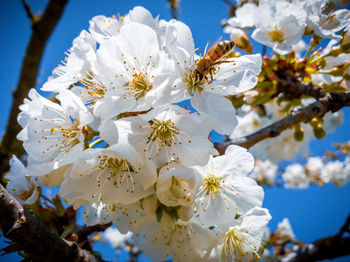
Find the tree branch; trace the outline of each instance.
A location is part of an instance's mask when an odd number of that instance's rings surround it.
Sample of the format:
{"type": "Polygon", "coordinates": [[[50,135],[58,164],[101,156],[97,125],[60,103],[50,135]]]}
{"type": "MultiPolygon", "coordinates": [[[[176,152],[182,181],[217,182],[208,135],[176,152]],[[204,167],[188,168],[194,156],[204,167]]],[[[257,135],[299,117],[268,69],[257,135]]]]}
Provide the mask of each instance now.
{"type": "Polygon", "coordinates": [[[349,232],[350,220],[350,214],[345,223],[339,233],[333,236],[320,239],[312,243],[306,244],[302,247],[295,251],[288,254],[281,259],[280,262],[299,262],[318,261],[327,259],[331,259],[343,256],[350,255],[350,237],[341,238],[341,237],[345,231],[349,232]]]}
{"type": "Polygon", "coordinates": [[[86,262],[90,261],[94,262],[101,261],[100,259],[94,256],[87,251],[79,248],[79,246],[74,242],[67,241],[55,235],[20,205],[20,203],[9,193],[5,189],[1,184],[0,186],[0,227],[5,237],[13,241],[17,244],[24,250],[30,254],[35,261],[77,261],[86,262]]]}
{"type": "Polygon", "coordinates": [[[96,232],[100,232],[104,231],[113,224],[110,221],[109,223],[103,224],[98,224],[90,226],[83,226],[74,230],[74,232],[78,237],[79,240],[85,239],[90,235],[96,232]]]}
{"type": "MultiPolygon", "coordinates": [[[[23,103],[23,99],[27,96],[29,90],[35,86],[36,79],[42,55],[46,44],[57,23],[61,17],[68,0],[50,0],[41,18],[33,22],[32,27],[32,34],[28,45],[26,51],[21,70],[19,81],[17,87],[13,93],[13,101],[9,121],[8,119],[7,128],[0,145],[0,164],[2,173],[8,169],[8,162],[12,154],[15,154],[19,156],[23,154],[24,150],[20,142],[16,140],[16,135],[20,132],[21,128],[17,122],[17,116],[19,112],[19,105],[23,103]]],[[[23,1],[24,5],[27,2],[23,1]]],[[[26,7],[27,12],[28,14],[28,9],[26,7]]]]}
{"type": "Polygon", "coordinates": [[[216,149],[218,150],[220,154],[224,154],[226,148],[230,145],[238,145],[246,148],[250,148],[257,143],[265,139],[278,136],[285,130],[292,127],[296,124],[303,122],[309,122],[312,118],[317,117],[321,117],[330,111],[335,112],[346,106],[350,106],[350,92],[337,93],[333,93],[327,94],[319,100],[313,103],[306,107],[293,112],[288,116],[256,132],[251,134],[244,137],[239,138],[221,143],[215,144],[216,149]]]}

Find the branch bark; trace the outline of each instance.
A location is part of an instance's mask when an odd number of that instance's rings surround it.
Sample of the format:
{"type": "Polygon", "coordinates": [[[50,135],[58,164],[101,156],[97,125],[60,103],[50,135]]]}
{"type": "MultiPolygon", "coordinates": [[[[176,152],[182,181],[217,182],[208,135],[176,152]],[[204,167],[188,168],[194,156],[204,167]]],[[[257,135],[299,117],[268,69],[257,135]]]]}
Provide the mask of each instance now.
{"type": "Polygon", "coordinates": [[[221,143],[215,144],[216,149],[218,150],[220,154],[224,154],[226,148],[230,145],[238,145],[246,148],[250,148],[257,143],[265,139],[275,137],[281,134],[285,130],[292,127],[296,124],[303,122],[309,122],[312,118],[316,117],[320,117],[324,115],[329,111],[334,112],[338,111],[342,108],[350,105],[350,92],[336,93],[331,93],[327,94],[319,100],[313,103],[306,107],[293,112],[288,116],[256,132],[251,134],[244,137],[239,138],[221,143]]]}
{"type": "Polygon", "coordinates": [[[19,202],[0,184],[0,228],[4,236],[17,244],[24,250],[30,254],[35,261],[69,261],[94,262],[101,261],[100,259],[94,256],[87,251],[79,248],[79,246],[74,242],[67,241],[55,235],[38,220],[21,206],[19,202]]]}
{"type": "Polygon", "coordinates": [[[78,237],[79,240],[83,239],[87,239],[88,236],[96,232],[100,232],[104,231],[113,224],[110,221],[109,223],[103,224],[98,224],[90,226],[83,226],[74,230],[74,232],[78,237]]]}
{"type": "MultiPolygon", "coordinates": [[[[16,140],[16,136],[21,129],[17,121],[17,116],[19,112],[19,105],[23,103],[23,99],[27,96],[29,90],[35,86],[36,79],[42,55],[47,42],[57,23],[61,17],[68,0],[50,0],[41,18],[36,21],[31,18],[32,26],[32,32],[30,40],[26,50],[25,56],[23,62],[19,80],[17,87],[13,93],[13,101],[9,120],[8,121],[6,131],[1,142],[0,151],[0,164],[2,173],[8,169],[8,161],[12,154],[16,154],[19,156],[23,154],[24,150],[20,142],[16,140]]],[[[26,11],[30,10],[28,5],[25,5],[26,11]]]]}
{"type": "Polygon", "coordinates": [[[280,262],[303,262],[318,261],[327,259],[331,259],[343,256],[350,255],[350,237],[346,237],[342,238],[342,236],[345,232],[349,232],[350,220],[350,215],[346,221],[339,233],[333,236],[325,238],[320,239],[312,243],[306,244],[302,247],[295,251],[288,254],[281,259],[280,262]]]}

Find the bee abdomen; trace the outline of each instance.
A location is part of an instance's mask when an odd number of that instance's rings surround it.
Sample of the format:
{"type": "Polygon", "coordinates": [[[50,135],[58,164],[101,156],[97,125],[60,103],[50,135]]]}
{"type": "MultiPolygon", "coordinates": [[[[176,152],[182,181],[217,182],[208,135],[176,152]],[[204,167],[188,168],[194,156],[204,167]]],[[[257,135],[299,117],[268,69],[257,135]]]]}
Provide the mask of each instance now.
{"type": "Polygon", "coordinates": [[[223,41],[219,43],[218,42],[218,47],[219,47],[222,53],[222,56],[226,55],[227,53],[231,51],[234,46],[234,42],[229,40],[224,40],[226,41],[223,41]]]}
{"type": "Polygon", "coordinates": [[[234,42],[232,41],[226,40],[221,42],[220,42],[215,45],[209,49],[208,53],[207,51],[207,56],[211,58],[214,62],[215,61],[221,58],[231,51],[234,45],[234,42]]]}

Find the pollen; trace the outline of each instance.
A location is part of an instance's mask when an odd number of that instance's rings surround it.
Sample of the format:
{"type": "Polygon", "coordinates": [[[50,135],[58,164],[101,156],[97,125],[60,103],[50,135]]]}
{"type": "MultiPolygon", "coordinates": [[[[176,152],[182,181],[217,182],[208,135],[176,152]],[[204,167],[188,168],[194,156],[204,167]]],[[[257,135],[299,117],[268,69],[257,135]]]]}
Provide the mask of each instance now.
{"type": "Polygon", "coordinates": [[[147,74],[140,72],[142,73],[137,73],[133,74],[133,78],[129,85],[129,86],[126,87],[126,90],[131,90],[136,100],[137,100],[145,96],[147,92],[151,90],[153,86],[148,77],[147,74]]]}
{"type": "Polygon", "coordinates": [[[113,184],[116,188],[117,187],[125,181],[130,192],[134,191],[135,182],[133,178],[132,173],[134,172],[134,168],[132,166],[126,159],[120,158],[120,159],[107,156],[102,156],[100,161],[100,165],[99,167],[104,170],[107,170],[109,174],[108,180],[113,178],[113,184]]]}
{"type": "Polygon", "coordinates": [[[97,100],[104,98],[107,88],[92,72],[88,72],[79,82],[86,88],[87,92],[87,94],[91,96],[89,99],[90,99],[89,103],[94,104],[95,104],[97,100]]]}
{"type": "Polygon", "coordinates": [[[184,74],[182,79],[186,86],[189,94],[202,94],[200,93],[204,90],[204,86],[207,80],[204,78],[201,80],[200,80],[196,77],[193,69],[191,69],[186,73],[184,74]]]}
{"type": "Polygon", "coordinates": [[[274,42],[283,43],[284,41],[284,34],[283,30],[275,28],[275,29],[269,32],[268,31],[268,36],[271,41],[274,42]]]}
{"type": "Polygon", "coordinates": [[[207,195],[211,194],[212,195],[219,193],[222,188],[221,184],[222,180],[222,178],[221,177],[217,177],[211,173],[209,173],[208,176],[203,179],[204,180],[203,183],[204,189],[207,195]]]}
{"type": "Polygon", "coordinates": [[[160,142],[165,146],[171,146],[176,143],[176,138],[177,136],[180,132],[173,122],[170,120],[171,119],[162,121],[155,119],[156,120],[152,120],[151,127],[153,131],[152,132],[148,140],[148,143],[155,141],[159,141],[160,142]]]}

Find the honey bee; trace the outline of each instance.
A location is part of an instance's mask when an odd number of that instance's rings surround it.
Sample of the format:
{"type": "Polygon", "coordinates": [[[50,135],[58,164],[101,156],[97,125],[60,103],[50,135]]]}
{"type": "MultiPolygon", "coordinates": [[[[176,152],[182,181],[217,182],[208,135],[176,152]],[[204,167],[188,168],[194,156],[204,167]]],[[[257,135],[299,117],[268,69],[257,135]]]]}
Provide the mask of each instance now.
{"type": "Polygon", "coordinates": [[[234,46],[234,41],[226,40],[225,40],[212,45],[202,58],[198,61],[196,70],[194,72],[194,76],[197,81],[202,79],[205,78],[207,79],[207,75],[210,74],[211,80],[212,82],[213,80],[213,73],[216,71],[215,66],[230,61],[225,61],[226,55],[231,51],[234,46]]]}

